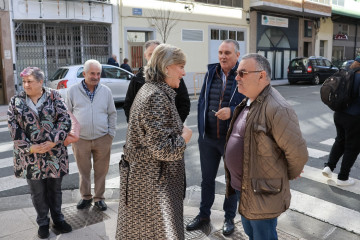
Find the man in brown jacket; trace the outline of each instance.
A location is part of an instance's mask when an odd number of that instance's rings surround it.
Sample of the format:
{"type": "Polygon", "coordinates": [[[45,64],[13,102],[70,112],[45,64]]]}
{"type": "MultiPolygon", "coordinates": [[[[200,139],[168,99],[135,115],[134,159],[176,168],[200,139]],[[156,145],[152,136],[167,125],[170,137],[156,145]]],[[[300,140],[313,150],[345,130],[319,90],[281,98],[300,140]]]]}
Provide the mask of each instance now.
{"type": "Polygon", "coordinates": [[[238,91],[247,97],[235,109],[226,139],[225,160],[225,166],[227,189],[227,197],[236,193],[239,200],[238,210],[241,215],[243,227],[250,239],[262,240],[278,239],[276,229],[277,217],[289,207],[291,198],[289,181],[299,176],[308,158],[306,143],[302,136],[297,117],[295,112],[278,91],[271,87],[270,82],[271,71],[269,63],[266,58],[258,54],[248,54],[242,58],[237,71],[236,79],[238,86],[238,91]]]}

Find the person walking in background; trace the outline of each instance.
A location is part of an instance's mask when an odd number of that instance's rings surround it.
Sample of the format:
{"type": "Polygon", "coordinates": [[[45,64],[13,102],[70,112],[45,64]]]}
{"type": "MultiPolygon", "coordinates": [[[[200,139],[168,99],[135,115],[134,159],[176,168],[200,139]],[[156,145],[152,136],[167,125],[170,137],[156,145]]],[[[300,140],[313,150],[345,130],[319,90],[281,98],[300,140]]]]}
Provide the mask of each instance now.
{"type": "Polygon", "coordinates": [[[71,120],[64,102],[59,93],[43,86],[44,78],[44,73],[38,67],[27,67],[20,74],[22,80],[24,91],[23,91],[11,98],[8,111],[8,126],[11,137],[14,142],[14,168],[15,176],[19,178],[25,178],[30,188],[32,202],[37,214],[36,222],[39,226],[38,233],[38,237],[42,239],[49,237],[49,224],[50,220],[48,216],[49,210],[55,229],[62,233],[67,233],[72,231],[72,227],[64,220],[64,216],[61,211],[62,199],[61,183],[64,176],[69,173],[69,162],[67,149],[63,143],[71,129],[71,120]]]}
{"type": "Polygon", "coordinates": [[[114,54],[112,54],[112,55],[108,60],[107,64],[110,65],[116,66],[119,67],[119,64],[117,60],[117,56],[114,54]]]}
{"type": "Polygon", "coordinates": [[[132,73],[132,70],[129,64],[128,63],[129,60],[126,58],[124,58],[124,60],[123,64],[120,65],[120,67],[126,70],[131,73],[132,73]]]}
{"type": "MultiPolygon", "coordinates": [[[[353,89],[353,94],[357,94],[357,98],[345,109],[342,111],[338,111],[334,112],[334,121],[337,135],[336,136],[335,141],[330,152],[329,158],[327,163],[325,163],[325,167],[321,173],[330,179],[334,170],[342,155],[342,161],[340,170],[336,184],[340,186],[354,185],[355,181],[349,177],[350,171],[358,156],[360,151],[360,142],[359,138],[360,134],[360,98],[359,94],[360,84],[360,71],[355,74],[353,89]]],[[[360,67],[360,57],[357,57],[354,62],[350,67],[350,69],[354,69],[360,67]]]]}
{"type": "Polygon", "coordinates": [[[75,159],[79,170],[80,180],[79,188],[82,198],[77,205],[77,209],[83,209],[90,206],[93,198],[97,208],[104,211],[108,208],[104,201],[105,183],[106,176],[108,171],[110,158],[112,141],[115,135],[117,114],[111,91],[108,87],[99,83],[101,74],[102,66],[97,60],[92,59],[85,62],[83,71],[84,79],[79,83],[74,85],[68,89],[66,103],[70,112],[72,112],[81,125],[80,134],[80,138],[78,142],[72,144],[75,159]],[[91,158],[93,158],[94,179],[95,187],[93,196],[91,192],[91,173],[92,165],[91,158]]]}
{"type": "MultiPolygon", "coordinates": [[[[203,84],[198,102],[198,123],[199,137],[198,141],[200,154],[200,159],[202,175],[200,213],[185,227],[188,231],[200,229],[205,224],[210,223],[211,208],[213,204],[215,196],[215,180],[218,170],[221,158],[224,154],[225,139],[231,117],[234,109],[240,103],[244,96],[237,91],[235,77],[238,64],[238,59],[240,55],[238,42],[233,40],[228,39],[223,41],[218,50],[219,63],[209,65],[203,84]]],[[[225,214],[225,219],[223,229],[223,234],[227,236],[233,233],[235,227],[234,220],[236,213],[236,195],[225,199],[223,207],[225,214]]]]}
{"type": "MultiPolygon", "coordinates": [[[[125,101],[123,107],[126,117],[127,122],[129,121],[130,111],[131,107],[136,95],[140,88],[144,85],[145,81],[144,74],[144,69],[140,68],[137,74],[132,78],[127,91],[125,101]]],[[[188,91],[183,78],[181,78],[179,87],[174,89],[176,93],[175,104],[181,119],[184,123],[189,114],[191,105],[189,96],[188,91]]],[[[154,50],[161,42],[154,40],[150,40],[145,43],[144,48],[145,49],[144,53],[144,57],[148,63],[150,59],[154,50]]]]}
{"type": "Polygon", "coordinates": [[[271,69],[268,60],[259,54],[248,54],[243,57],[238,67],[236,79],[238,86],[238,91],[247,97],[235,109],[226,138],[225,160],[226,192],[227,197],[237,195],[239,202],[238,210],[241,215],[243,227],[250,240],[278,240],[276,229],[277,217],[289,207],[291,198],[289,181],[298,177],[308,159],[308,155],[306,143],[302,136],[297,116],[295,112],[282,96],[270,84],[271,69]]]}
{"type": "Polygon", "coordinates": [[[185,74],[184,66],[186,61],[184,53],[178,48],[165,44],[161,44],[155,50],[152,57],[145,68],[145,74],[146,82],[139,91],[133,103],[127,134],[123,157],[120,163],[120,195],[116,239],[120,240],[145,239],[162,239],[181,240],[185,239],[183,223],[183,207],[185,167],[183,158],[186,145],[190,140],[193,131],[183,125],[175,106],[175,93],[173,89],[179,87],[180,80],[185,74]]]}

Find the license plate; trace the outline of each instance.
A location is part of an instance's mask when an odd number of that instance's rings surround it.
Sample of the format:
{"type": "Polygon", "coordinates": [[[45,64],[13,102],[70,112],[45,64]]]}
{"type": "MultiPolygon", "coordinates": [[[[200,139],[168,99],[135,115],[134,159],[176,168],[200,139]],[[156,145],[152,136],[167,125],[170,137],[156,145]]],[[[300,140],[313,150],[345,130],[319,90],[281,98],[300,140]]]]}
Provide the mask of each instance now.
{"type": "Polygon", "coordinates": [[[302,70],[294,70],[293,73],[302,73],[302,70]]]}

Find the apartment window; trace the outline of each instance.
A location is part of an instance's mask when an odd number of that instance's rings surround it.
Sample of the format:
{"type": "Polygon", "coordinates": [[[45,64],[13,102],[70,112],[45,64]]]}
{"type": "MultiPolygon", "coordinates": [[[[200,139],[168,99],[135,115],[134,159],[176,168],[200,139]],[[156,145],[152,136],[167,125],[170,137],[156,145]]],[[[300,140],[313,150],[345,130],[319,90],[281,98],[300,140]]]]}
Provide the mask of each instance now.
{"type": "Polygon", "coordinates": [[[337,32],[337,34],[343,34],[348,35],[348,31],[349,25],[347,24],[338,24],[337,31],[335,31],[335,33],[337,32]]]}
{"type": "MultiPolygon", "coordinates": [[[[195,2],[207,3],[208,4],[219,5],[224,6],[237,7],[242,8],[243,6],[243,0],[195,0],[195,2]]],[[[325,1],[330,1],[328,0],[322,0],[325,1]]]]}
{"type": "Polygon", "coordinates": [[[215,29],[211,29],[211,40],[222,40],[231,39],[239,41],[244,41],[244,33],[243,31],[225,30],[215,29]]]}
{"type": "Polygon", "coordinates": [[[309,1],[323,4],[328,5],[330,5],[330,0],[309,0],[309,1]]]}
{"type": "Polygon", "coordinates": [[[313,22],[311,21],[309,21],[305,20],[304,23],[304,37],[312,37],[313,22]]]}
{"type": "Polygon", "coordinates": [[[332,5],[335,5],[344,7],[344,4],[345,0],[332,0],[332,5]]]}
{"type": "Polygon", "coordinates": [[[324,40],[320,40],[320,56],[324,56],[325,50],[324,52],[325,42],[324,40]]]}
{"type": "Polygon", "coordinates": [[[219,29],[211,29],[211,40],[219,40],[219,29]]]}

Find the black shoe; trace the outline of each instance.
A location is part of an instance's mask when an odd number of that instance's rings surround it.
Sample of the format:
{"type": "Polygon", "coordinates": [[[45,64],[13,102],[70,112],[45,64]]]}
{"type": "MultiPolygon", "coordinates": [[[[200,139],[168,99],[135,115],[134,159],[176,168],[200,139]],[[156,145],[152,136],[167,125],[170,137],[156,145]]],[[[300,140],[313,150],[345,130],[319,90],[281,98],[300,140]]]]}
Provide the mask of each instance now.
{"type": "Polygon", "coordinates": [[[82,199],[78,202],[77,207],[77,209],[83,209],[90,206],[92,201],[92,199],[87,200],[83,199],[82,199]]]}
{"type": "Polygon", "coordinates": [[[107,210],[107,206],[105,202],[103,200],[99,200],[101,201],[95,202],[95,205],[98,209],[99,207],[99,210],[103,211],[107,210]]]}
{"type": "Polygon", "coordinates": [[[44,225],[46,226],[40,226],[38,230],[38,236],[40,239],[44,239],[48,238],[50,234],[49,233],[49,225],[44,225]]]}
{"type": "Polygon", "coordinates": [[[72,229],[71,225],[69,225],[65,220],[60,222],[55,222],[53,226],[53,228],[62,233],[68,233],[72,231],[72,229]]]}
{"type": "Polygon", "coordinates": [[[210,219],[208,218],[200,218],[200,215],[199,215],[195,217],[191,222],[186,225],[186,230],[189,231],[200,229],[201,227],[209,223],[210,221],[210,219]]]}
{"type": "Polygon", "coordinates": [[[234,231],[235,228],[234,221],[233,219],[225,219],[223,227],[223,235],[226,236],[231,235],[234,231]]]}

